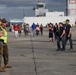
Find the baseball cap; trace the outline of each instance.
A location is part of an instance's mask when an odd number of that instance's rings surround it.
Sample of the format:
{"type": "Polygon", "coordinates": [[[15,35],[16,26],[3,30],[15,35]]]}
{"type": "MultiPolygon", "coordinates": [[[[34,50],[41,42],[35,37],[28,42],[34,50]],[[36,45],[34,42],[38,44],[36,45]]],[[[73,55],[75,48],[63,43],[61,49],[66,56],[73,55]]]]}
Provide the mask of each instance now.
{"type": "Polygon", "coordinates": [[[6,23],[8,21],[4,18],[2,18],[1,21],[2,23],[6,23]]]}

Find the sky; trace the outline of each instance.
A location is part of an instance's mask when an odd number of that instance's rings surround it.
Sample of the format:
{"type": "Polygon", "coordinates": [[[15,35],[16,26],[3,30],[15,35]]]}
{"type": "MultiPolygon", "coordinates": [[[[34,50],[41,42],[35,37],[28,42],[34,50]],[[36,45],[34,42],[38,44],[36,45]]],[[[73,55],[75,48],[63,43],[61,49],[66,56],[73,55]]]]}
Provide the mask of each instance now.
{"type": "MultiPolygon", "coordinates": [[[[6,18],[7,20],[10,20],[10,18],[23,18],[24,15],[25,15],[25,17],[30,17],[30,16],[34,16],[36,14],[34,13],[33,9],[36,5],[39,0],[0,0],[0,17],[6,18]],[[23,15],[23,14],[25,14],[23,15]]],[[[40,0],[40,1],[44,1],[47,4],[47,8],[49,9],[49,11],[63,11],[66,12],[66,0],[40,0]]]]}

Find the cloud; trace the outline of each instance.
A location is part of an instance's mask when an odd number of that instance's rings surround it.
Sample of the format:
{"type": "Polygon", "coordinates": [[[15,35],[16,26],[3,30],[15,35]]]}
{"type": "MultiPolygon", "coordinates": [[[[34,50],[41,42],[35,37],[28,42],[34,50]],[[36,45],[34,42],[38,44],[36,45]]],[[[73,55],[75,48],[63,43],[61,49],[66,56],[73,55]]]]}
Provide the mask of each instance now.
{"type": "MultiPolygon", "coordinates": [[[[11,6],[9,7],[13,6],[11,7],[21,6],[25,6],[29,5],[30,6],[34,5],[39,1],[37,0],[0,0],[0,4],[6,5],[7,7],[11,6]]],[[[47,0],[40,0],[42,1],[46,1],[47,3],[47,0]]]]}
{"type": "Polygon", "coordinates": [[[17,12],[17,13],[22,11],[25,10],[25,11],[28,10],[26,11],[31,10],[34,8],[29,6],[25,7],[8,7],[2,6],[4,7],[0,7],[0,14],[3,13],[8,13],[17,12]]]}
{"type": "Polygon", "coordinates": [[[30,16],[34,15],[34,11],[32,9],[33,7],[28,6],[26,7],[0,7],[0,17],[3,17],[8,19],[9,20],[11,18],[23,18],[24,14],[26,16],[30,16]],[[30,11],[31,11],[31,12],[30,13],[30,11]]]}
{"type": "Polygon", "coordinates": [[[21,6],[25,6],[34,4],[38,1],[36,0],[0,0],[0,4],[3,4],[7,6],[7,7],[11,6],[9,7],[14,6],[12,7],[21,6]]]}
{"type": "MultiPolygon", "coordinates": [[[[3,17],[5,17],[9,19],[9,18],[13,17],[14,18],[15,17],[20,18],[18,17],[23,17],[23,11],[24,9],[25,16],[34,16],[34,11],[32,9],[37,5],[35,4],[39,1],[37,0],[0,0],[0,15],[3,17]]],[[[59,11],[65,11],[66,7],[65,1],[67,0],[40,0],[46,2],[48,7],[47,8],[51,11],[56,11],[54,10],[59,11]]]]}

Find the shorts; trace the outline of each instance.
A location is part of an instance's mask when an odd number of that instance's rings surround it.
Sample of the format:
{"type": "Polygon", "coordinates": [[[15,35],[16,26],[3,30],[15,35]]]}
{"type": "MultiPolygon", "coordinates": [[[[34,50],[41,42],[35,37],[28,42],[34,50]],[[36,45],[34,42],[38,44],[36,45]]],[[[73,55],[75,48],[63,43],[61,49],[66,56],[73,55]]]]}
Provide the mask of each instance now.
{"type": "Polygon", "coordinates": [[[49,38],[53,38],[53,33],[49,33],[49,38]]]}

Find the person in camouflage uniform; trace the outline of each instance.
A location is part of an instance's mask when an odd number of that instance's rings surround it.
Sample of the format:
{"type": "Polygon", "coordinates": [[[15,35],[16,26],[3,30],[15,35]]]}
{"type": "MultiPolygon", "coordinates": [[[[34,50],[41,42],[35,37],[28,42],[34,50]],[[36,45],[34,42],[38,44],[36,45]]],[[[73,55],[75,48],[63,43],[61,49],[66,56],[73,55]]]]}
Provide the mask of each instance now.
{"type": "Polygon", "coordinates": [[[2,67],[1,65],[3,53],[3,39],[2,38],[4,34],[4,32],[1,25],[1,18],[0,20],[0,72],[5,72],[7,71],[3,68],[2,67]]]}
{"type": "Polygon", "coordinates": [[[3,18],[1,21],[3,23],[1,25],[4,31],[4,35],[5,33],[4,37],[3,48],[3,54],[4,64],[4,68],[11,68],[13,67],[8,64],[9,58],[8,51],[7,38],[7,34],[6,25],[6,21],[7,23],[6,19],[3,18]]]}

